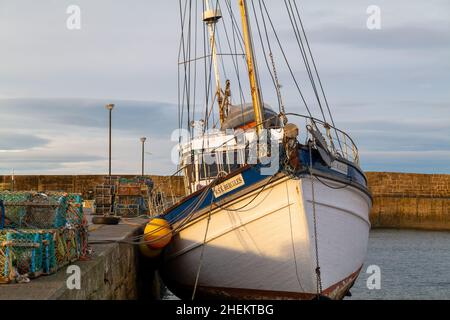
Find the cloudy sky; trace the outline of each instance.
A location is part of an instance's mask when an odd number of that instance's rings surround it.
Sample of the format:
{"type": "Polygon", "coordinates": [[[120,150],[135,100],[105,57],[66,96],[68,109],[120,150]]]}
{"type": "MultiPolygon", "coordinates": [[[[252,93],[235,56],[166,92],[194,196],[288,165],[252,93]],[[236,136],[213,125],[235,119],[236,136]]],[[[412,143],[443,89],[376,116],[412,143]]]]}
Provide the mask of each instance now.
{"type": "MultiPolygon", "coordinates": [[[[104,104],[114,102],[113,169],[116,173],[137,173],[140,169],[140,136],[149,136],[146,169],[155,174],[170,174],[175,167],[170,160],[170,153],[174,145],[170,140],[171,131],[177,127],[177,64],[180,29],[178,0],[131,0],[127,1],[95,0],[0,0],[0,174],[10,174],[13,168],[17,174],[50,174],[103,173],[107,171],[107,115],[104,104]],[[81,7],[81,30],[70,30],[66,28],[67,9],[71,4],[81,7]]],[[[363,168],[368,171],[393,171],[435,173],[450,173],[450,2],[446,0],[298,0],[303,12],[303,18],[337,126],[351,133],[360,148],[363,168]],[[381,10],[381,30],[369,30],[366,26],[368,5],[378,5],[381,10]]],[[[282,0],[270,0],[274,21],[283,37],[292,36],[290,27],[281,10],[282,0]]],[[[295,106],[288,106],[288,111],[296,111],[295,106]]]]}

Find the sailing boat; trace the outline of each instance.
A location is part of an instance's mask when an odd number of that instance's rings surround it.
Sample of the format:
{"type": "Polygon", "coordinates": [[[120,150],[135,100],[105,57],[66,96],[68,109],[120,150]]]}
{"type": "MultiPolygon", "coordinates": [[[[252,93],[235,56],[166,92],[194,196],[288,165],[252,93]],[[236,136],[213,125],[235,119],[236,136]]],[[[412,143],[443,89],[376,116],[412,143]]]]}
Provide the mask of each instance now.
{"type": "Polygon", "coordinates": [[[163,250],[161,276],[171,291],[181,298],[282,299],[313,299],[318,298],[341,299],[349,292],[363,265],[366,253],[370,223],[368,217],[372,202],[366,178],[359,164],[358,150],[350,136],[336,127],[330,112],[328,119],[323,112],[325,104],[329,109],[296,2],[284,1],[297,42],[323,118],[314,117],[306,103],[275,27],[265,0],[238,0],[236,4],[228,0],[204,1],[180,1],[182,33],[180,44],[180,126],[186,121],[189,131],[179,143],[179,171],[184,178],[186,195],[159,216],[171,225],[172,240],[163,250]],[[307,115],[285,111],[275,52],[279,52],[293,80],[307,109],[307,115]],[[274,111],[264,100],[257,52],[265,60],[279,107],[279,112],[274,111]],[[224,58],[229,58],[230,71],[236,71],[235,82],[227,78],[223,87],[221,80],[226,72],[224,58]],[[199,113],[200,100],[206,109],[200,122],[193,120],[199,113]],[[231,52],[226,53],[218,35],[223,35],[231,52]],[[252,30],[257,25],[260,44],[256,45],[252,30]],[[199,74],[203,75],[202,89],[198,89],[199,74]],[[204,87],[203,99],[198,98],[204,87]],[[247,96],[243,88],[249,85],[247,96]],[[203,27],[197,30],[198,21],[203,27]],[[254,25],[250,21],[253,12],[254,25]],[[244,101],[249,95],[252,101],[244,101]],[[202,39],[204,47],[198,46],[202,39]],[[228,19],[222,14],[228,12],[228,19]]]}

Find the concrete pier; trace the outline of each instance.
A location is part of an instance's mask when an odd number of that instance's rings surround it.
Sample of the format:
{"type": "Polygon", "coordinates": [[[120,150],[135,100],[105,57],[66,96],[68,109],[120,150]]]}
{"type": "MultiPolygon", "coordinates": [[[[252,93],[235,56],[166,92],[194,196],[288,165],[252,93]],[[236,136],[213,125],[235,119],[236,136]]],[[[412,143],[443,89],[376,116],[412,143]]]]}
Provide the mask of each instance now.
{"type": "MultiPolygon", "coordinates": [[[[79,261],[72,264],[81,267],[81,289],[68,289],[67,280],[71,274],[66,273],[68,266],[64,267],[54,274],[33,279],[28,283],[0,285],[0,299],[19,300],[59,300],[86,299],[99,300],[154,299],[159,297],[159,285],[154,269],[150,262],[140,258],[138,246],[111,242],[102,244],[90,244],[93,254],[85,261],[79,261]]],[[[102,242],[106,240],[123,240],[139,233],[141,228],[148,221],[144,219],[127,219],[117,225],[89,225],[89,242],[102,242]]]]}

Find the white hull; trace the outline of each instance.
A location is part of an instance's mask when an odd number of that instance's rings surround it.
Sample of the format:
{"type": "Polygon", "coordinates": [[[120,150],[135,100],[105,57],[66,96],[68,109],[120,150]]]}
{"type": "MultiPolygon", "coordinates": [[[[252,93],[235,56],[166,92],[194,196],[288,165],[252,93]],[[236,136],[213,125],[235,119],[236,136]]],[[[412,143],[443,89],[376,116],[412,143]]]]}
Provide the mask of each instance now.
{"type": "MultiPolygon", "coordinates": [[[[197,292],[221,297],[240,298],[279,298],[308,299],[317,294],[315,237],[311,181],[309,177],[296,180],[288,177],[284,177],[274,182],[263,190],[259,189],[247,194],[224,208],[213,207],[202,260],[200,258],[208,221],[208,213],[182,229],[167,249],[165,255],[164,280],[176,294],[184,290],[184,294],[190,295],[201,263],[197,292]],[[232,210],[248,205],[238,212],[232,210]]],[[[371,204],[369,196],[356,188],[349,186],[339,189],[329,188],[315,179],[314,188],[318,241],[318,252],[323,294],[334,299],[342,298],[357,276],[365,258],[370,226],[368,217],[371,204]]],[[[323,179],[329,185],[342,186],[342,184],[323,179]]]]}

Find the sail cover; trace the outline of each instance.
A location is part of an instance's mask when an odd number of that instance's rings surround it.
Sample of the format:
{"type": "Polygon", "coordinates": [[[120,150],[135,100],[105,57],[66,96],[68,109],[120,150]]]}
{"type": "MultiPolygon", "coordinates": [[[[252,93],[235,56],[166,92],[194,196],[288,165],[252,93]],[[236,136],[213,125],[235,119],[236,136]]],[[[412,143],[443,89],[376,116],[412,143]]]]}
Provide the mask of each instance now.
{"type": "MultiPolygon", "coordinates": [[[[253,105],[250,103],[242,105],[230,105],[228,109],[228,114],[225,120],[222,125],[223,130],[229,129],[233,129],[241,127],[250,125],[255,122],[255,117],[253,105]]],[[[264,104],[264,117],[265,121],[264,126],[266,128],[280,127],[280,121],[277,113],[273,111],[269,105],[264,104]]]]}

